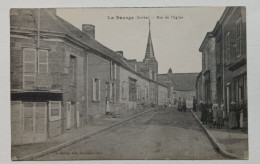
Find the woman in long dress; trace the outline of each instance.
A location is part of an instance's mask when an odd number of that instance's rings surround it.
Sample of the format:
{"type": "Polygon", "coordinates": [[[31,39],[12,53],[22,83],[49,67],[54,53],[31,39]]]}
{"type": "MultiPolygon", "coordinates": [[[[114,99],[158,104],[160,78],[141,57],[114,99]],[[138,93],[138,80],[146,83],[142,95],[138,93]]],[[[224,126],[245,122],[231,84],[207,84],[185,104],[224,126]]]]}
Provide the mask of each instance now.
{"type": "Polygon", "coordinates": [[[207,124],[207,106],[205,101],[204,103],[202,103],[201,107],[202,111],[201,116],[201,120],[203,124],[207,124]]]}
{"type": "Polygon", "coordinates": [[[109,102],[110,104],[108,97],[106,97],[106,106],[105,110],[106,114],[107,115],[111,114],[110,106],[109,102]]]}
{"type": "Polygon", "coordinates": [[[237,126],[237,118],[236,114],[237,116],[236,107],[237,109],[236,104],[233,100],[233,102],[231,102],[231,110],[229,114],[229,128],[232,129],[237,128],[238,124],[237,126]]]}
{"type": "Polygon", "coordinates": [[[213,118],[213,120],[212,125],[213,123],[213,127],[214,129],[217,124],[217,115],[218,105],[215,99],[213,106],[212,104],[213,118]]]}

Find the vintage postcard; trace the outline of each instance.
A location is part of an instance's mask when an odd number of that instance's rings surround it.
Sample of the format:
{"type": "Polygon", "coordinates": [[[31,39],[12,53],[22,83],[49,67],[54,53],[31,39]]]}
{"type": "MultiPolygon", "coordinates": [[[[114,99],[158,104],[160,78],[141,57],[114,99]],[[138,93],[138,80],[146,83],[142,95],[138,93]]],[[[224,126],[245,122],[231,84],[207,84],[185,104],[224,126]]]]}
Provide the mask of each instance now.
{"type": "Polygon", "coordinates": [[[227,7],[191,7],[125,8],[14,8],[10,10],[10,24],[11,128],[11,159],[15,161],[26,160],[46,161],[59,160],[143,160],[147,159],[154,160],[176,159],[191,160],[248,159],[247,70],[246,10],[243,6],[227,7]]]}

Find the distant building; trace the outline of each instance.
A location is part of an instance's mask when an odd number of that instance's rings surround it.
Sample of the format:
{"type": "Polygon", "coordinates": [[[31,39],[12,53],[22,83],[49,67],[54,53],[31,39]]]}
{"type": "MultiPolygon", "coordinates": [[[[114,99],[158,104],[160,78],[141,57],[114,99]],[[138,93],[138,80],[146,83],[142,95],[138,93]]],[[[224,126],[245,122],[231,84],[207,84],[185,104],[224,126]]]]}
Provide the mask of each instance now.
{"type": "Polygon", "coordinates": [[[156,81],[156,74],[158,70],[157,64],[153,65],[154,55],[151,39],[151,33],[149,32],[147,47],[148,47],[147,53],[149,60],[145,61],[150,75],[138,72],[137,66],[131,61],[124,58],[122,51],[116,52],[104,46],[95,39],[95,26],[88,24],[82,24],[82,31],[78,29],[66,21],[57,16],[55,9],[12,9],[10,17],[11,27],[10,31],[11,51],[11,119],[12,145],[40,142],[44,141],[48,138],[59,135],[74,128],[80,128],[95,119],[105,117],[105,113],[106,99],[110,100],[111,112],[122,113],[129,109],[133,110],[145,106],[159,106],[164,104],[168,91],[166,86],[156,81]]]}
{"type": "Polygon", "coordinates": [[[170,102],[174,102],[174,98],[176,100],[178,100],[180,96],[180,98],[185,98],[189,106],[190,106],[194,96],[196,96],[196,87],[195,89],[196,83],[196,79],[199,73],[172,73],[172,69],[170,67],[167,74],[159,74],[158,77],[158,81],[168,86],[168,101],[170,102]]]}

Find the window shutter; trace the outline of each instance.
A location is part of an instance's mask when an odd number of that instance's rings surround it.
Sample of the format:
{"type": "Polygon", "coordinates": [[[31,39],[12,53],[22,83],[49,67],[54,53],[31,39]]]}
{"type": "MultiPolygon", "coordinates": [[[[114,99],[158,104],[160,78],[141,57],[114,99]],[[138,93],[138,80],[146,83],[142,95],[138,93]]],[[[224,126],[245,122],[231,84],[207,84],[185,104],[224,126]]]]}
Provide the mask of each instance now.
{"type": "Polygon", "coordinates": [[[117,77],[116,67],[116,63],[114,63],[114,79],[118,78],[117,77]]]}
{"type": "Polygon", "coordinates": [[[93,88],[93,97],[92,97],[94,102],[95,100],[96,102],[96,86],[95,79],[92,79],[92,83],[93,87],[92,90],[93,88]]]}
{"type": "Polygon", "coordinates": [[[31,49],[27,48],[23,50],[23,85],[25,89],[31,89],[35,88],[36,74],[36,49],[31,49]]]}
{"type": "Polygon", "coordinates": [[[38,55],[38,73],[41,74],[47,74],[48,72],[48,51],[46,50],[39,50],[38,55]]]}
{"type": "Polygon", "coordinates": [[[109,94],[110,98],[109,96],[110,102],[112,99],[112,92],[113,86],[112,88],[112,83],[110,83],[110,96],[109,94]]]}
{"type": "Polygon", "coordinates": [[[116,101],[116,84],[114,84],[114,101],[116,101]]]}
{"type": "Polygon", "coordinates": [[[101,101],[101,82],[102,81],[98,80],[98,101],[101,101]]]}
{"type": "Polygon", "coordinates": [[[112,66],[112,61],[110,61],[110,77],[112,80],[113,76],[113,66],[112,68],[113,64],[112,66]]]}

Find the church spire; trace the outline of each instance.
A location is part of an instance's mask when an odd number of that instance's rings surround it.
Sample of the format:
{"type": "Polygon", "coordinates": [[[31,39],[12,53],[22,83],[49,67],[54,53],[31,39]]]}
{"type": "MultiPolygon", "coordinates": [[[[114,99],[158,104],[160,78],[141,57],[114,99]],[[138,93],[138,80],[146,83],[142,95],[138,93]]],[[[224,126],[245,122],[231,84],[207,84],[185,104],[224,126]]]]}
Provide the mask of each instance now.
{"type": "Polygon", "coordinates": [[[147,45],[145,57],[145,58],[149,57],[147,58],[154,58],[154,53],[152,41],[151,35],[151,31],[150,27],[151,23],[150,22],[150,18],[149,20],[149,31],[147,45]]]}

